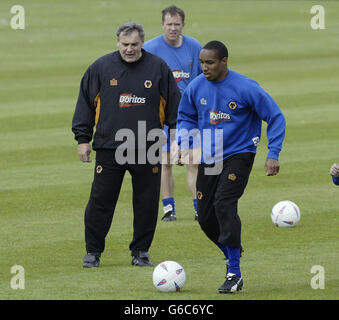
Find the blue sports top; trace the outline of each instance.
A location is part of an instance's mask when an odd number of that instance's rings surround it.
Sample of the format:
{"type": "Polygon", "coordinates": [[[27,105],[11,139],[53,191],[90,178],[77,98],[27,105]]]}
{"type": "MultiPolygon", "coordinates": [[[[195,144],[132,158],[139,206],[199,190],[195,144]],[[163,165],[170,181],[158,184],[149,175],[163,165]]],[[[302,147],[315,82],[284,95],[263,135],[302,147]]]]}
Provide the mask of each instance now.
{"type": "Polygon", "coordinates": [[[164,39],[164,35],[160,35],[144,43],[144,49],[149,52],[158,56],[166,62],[172,71],[174,77],[181,92],[182,93],[190,82],[198,75],[202,72],[200,64],[199,55],[202,47],[196,39],[182,34],[182,45],[179,47],[174,47],[168,44],[164,39]]]}
{"type": "Polygon", "coordinates": [[[339,177],[332,177],[333,181],[334,184],[339,185],[339,177]]]}
{"type": "MultiPolygon", "coordinates": [[[[269,94],[263,90],[257,82],[229,69],[228,76],[219,82],[208,81],[202,73],[192,81],[185,90],[179,105],[177,123],[178,136],[182,139],[181,147],[186,148],[182,143],[187,140],[189,131],[195,128],[201,140],[202,154],[201,163],[212,163],[235,154],[249,152],[255,153],[261,136],[262,120],[267,121],[268,158],[278,159],[285,134],[286,120],[279,107],[269,94]],[[186,132],[181,130],[186,128],[186,132]]],[[[200,144],[200,140],[195,140],[195,145],[200,144]]]]}

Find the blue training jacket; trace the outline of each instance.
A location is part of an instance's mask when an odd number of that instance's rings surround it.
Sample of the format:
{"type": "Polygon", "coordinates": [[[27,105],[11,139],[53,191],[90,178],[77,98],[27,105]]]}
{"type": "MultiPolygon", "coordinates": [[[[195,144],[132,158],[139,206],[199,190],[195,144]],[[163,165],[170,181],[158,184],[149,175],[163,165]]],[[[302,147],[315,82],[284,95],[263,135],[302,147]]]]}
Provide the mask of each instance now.
{"type": "Polygon", "coordinates": [[[181,47],[174,47],[168,44],[164,39],[164,35],[161,35],[146,42],[143,47],[147,51],[158,56],[166,62],[172,71],[174,77],[181,92],[182,93],[189,83],[198,75],[202,72],[200,64],[199,56],[201,49],[200,43],[196,39],[182,34],[183,41],[181,47]]]}
{"type": "Polygon", "coordinates": [[[177,124],[178,135],[182,140],[181,144],[183,148],[183,141],[187,141],[188,135],[190,130],[198,128],[201,141],[195,140],[195,147],[201,142],[202,152],[202,163],[215,163],[217,158],[221,160],[235,154],[249,152],[255,153],[261,136],[262,120],[267,122],[268,158],[278,159],[285,135],[286,121],[279,107],[269,94],[255,81],[244,76],[230,69],[226,78],[218,82],[208,81],[203,74],[195,78],[188,86],[184,92],[179,106],[177,124]]]}

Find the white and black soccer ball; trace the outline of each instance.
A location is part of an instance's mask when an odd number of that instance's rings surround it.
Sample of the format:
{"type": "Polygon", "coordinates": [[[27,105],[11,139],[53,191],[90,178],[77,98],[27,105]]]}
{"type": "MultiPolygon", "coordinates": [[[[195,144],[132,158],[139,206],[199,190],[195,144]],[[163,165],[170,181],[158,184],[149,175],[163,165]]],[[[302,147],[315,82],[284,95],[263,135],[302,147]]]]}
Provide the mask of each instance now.
{"type": "Polygon", "coordinates": [[[185,284],[186,280],[186,275],[183,267],[178,263],[174,261],[164,261],[155,267],[153,273],[153,284],[159,291],[164,292],[175,292],[181,290],[185,284]]]}
{"type": "Polygon", "coordinates": [[[288,200],[284,200],[284,201],[277,202],[272,209],[271,215],[272,221],[277,227],[291,227],[296,226],[300,219],[300,211],[298,206],[293,202],[288,200]]]}

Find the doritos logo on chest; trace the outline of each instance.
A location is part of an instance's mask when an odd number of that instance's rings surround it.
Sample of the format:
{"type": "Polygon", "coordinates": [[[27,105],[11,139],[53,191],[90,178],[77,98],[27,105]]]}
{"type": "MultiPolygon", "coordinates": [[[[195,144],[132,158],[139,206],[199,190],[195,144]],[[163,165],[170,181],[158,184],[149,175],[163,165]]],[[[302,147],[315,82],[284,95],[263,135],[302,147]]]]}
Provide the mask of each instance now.
{"type": "Polygon", "coordinates": [[[182,80],[189,80],[190,78],[190,74],[189,72],[185,72],[181,70],[173,70],[172,72],[174,77],[177,83],[178,82],[182,80]]]}
{"type": "Polygon", "coordinates": [[[135,95],[129,94],[121,94],[119,98],[119,106],[122,108],[134,106],[140,106],[145,105],[146,101],[146,98],[144,97],[139,97],[135,95]]]}
{"type": "Polygon", "coordinates": [[[223,121],[231,121],[231,119],[230,114],[220,111],[215,110],[211,110],[210,113],[210,123],[215,125],[223,121]]]}

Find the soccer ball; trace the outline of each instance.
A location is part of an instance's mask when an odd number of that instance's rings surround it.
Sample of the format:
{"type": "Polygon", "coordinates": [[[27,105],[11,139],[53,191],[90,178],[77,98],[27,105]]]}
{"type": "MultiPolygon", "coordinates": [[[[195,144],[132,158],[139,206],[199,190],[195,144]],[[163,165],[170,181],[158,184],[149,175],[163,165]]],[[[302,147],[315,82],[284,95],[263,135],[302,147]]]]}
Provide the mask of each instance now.
{"type": "Polygon", "coordinates": [[[287,200],[286,200],[276,203],[273,208],[271,214],[272,222],[278,227],[292,227],[296,225],[299,221],[300,219],[300,212],[299,208],[296,204],[291,201],[287,200]]]}
{"type": "Polygon", "coordinates": [[[155,268],[153,272],[153,284],[159,291],[164,292],[173,292],[180,291],[183,287],[186,281],[186,277],[184,269],[181,265],[174,261],[166,261],[159,263],[155,268]]]}

